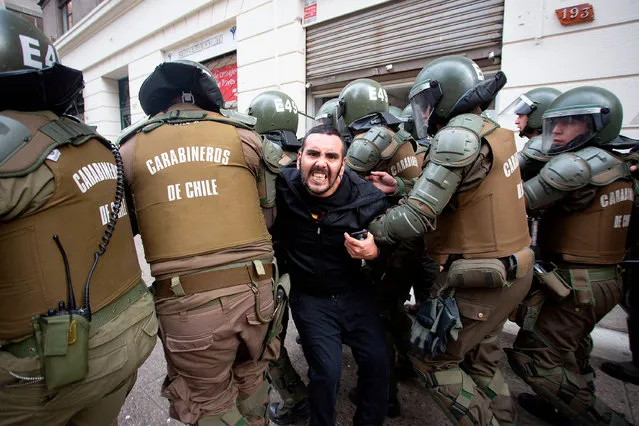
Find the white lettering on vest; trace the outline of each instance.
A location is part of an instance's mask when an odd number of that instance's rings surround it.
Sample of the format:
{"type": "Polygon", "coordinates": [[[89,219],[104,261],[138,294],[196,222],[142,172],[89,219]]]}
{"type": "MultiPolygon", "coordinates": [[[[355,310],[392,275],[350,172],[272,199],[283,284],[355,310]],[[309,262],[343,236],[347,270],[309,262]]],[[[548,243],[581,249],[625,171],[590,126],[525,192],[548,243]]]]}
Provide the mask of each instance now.
{"type": "Polygon", "coordinates": [[[523,182],[521,182],[517,184],[517,187],[518,199],[521,199],[524,195],[524,187],[523,182]]]}
{"type": "Polygon", "coordinates": [[[100,163],[91,163],[78,169],[72,176],[81,193],[85,193],[93,186],[100,182],[107,180],[117,180],[117,167],[111,163],[102,162],[100,163]]]}
{"type": "Polygon", "coordinates": [[[605,208],[620,202],[625,201],[630,201],[634,200],[634,190],[631,188],[624,188],[612,191],[607,194],[602,194],[600,197],[600,204],[602,208],[605,208]]]}
{"type": "Polygon", "coordinates": [[[503,164],[503,167],[504,173],[506,177],[510,177],[519,166],[518,155],[519,154],[515,153],[503,164]]]}
{"type": "Polygon", "coordinates": [[[216,179],[209,179],[211,180],[194,181],[186,182],[185,187],[186,194],[187,198],[196,198],[208,196],[213,196],[218,195],[216,179]]]}
{"type": "MultiPolygon", "coordinates": [[[[113,203],[103,205],[99,207],[101,222],[103,226],[108,223],[115,204],[115,202],[111,202],[113,203]]],[[[126,204],[124,200],[122,200],[122,204],[118,214],[118,218],[122,218],[124,216],[128,214],[126,204]]]]}
{"type": "Polygon", "coordinates": [[[172,149],[166,152],[163,152],[147,160],[145,164],[150,174],[153,175],[160,170],[179,164],[191,162],[203,162],[220,164],[228,166],[231,152],[230,150],[217,147],[197,146],[185,147],[181,147],[176,150],[172,149]]]}
{"type": "Polygon", "coordinates": [[[616,215],[614,218],[613,228],[626,228],[629,226],[630,220],[631,215],[616,215]]]}
{"type": "Polygon", "coordinates": [[[171,201],[182,199],[181,195],[181,191],[180,184],[176,184],[172,185],[168,185],[167,187],[168,195],[168,200],[171,201]]]}
{"type": "Polygon", "coordinates": [[[401,159],[400,161],[392,165],[390,169],[392,176],[395,176],[402,172],[410,167],[418,167],[417,160],[415,156],[410,156],[401,159]]]}

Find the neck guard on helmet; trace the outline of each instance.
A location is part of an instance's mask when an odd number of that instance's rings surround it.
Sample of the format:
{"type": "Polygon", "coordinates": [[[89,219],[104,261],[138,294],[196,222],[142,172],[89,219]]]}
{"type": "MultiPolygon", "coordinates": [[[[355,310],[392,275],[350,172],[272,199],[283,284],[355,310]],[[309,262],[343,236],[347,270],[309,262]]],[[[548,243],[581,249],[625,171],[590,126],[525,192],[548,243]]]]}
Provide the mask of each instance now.
{"type": "Polygon", "coordinates": [[[27,69],[18,71],[0,73],[0,110],[11,109],[21,111],[28,111],[49,110],[59,115],[63,114],[72,103],[84,86],[82,72],[56,63],[50,67],[40,70],[27,69]]]}

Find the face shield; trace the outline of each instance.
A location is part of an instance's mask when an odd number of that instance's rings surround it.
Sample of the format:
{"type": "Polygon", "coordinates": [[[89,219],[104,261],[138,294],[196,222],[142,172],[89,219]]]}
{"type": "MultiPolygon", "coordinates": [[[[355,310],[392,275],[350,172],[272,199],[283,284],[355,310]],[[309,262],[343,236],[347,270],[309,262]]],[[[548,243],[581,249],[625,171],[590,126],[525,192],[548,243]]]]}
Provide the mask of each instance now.
{"type": "Polygon", "coordinates": [[[334,118],[334,114],[332,114],[327,112],[318,115],[315,117],[315,121],[322,125],[330,126],[331,127],[335,127],[336,125],[334,118]]]}
{"type": "Polygon", "coordinates": [[[518,97],[509,105],[505,109],[500,112],[499,116],[518,115],[528,115],[537,109],[536,103],[529,98],[524,94],[523,94],[518,97]]]}
{"type": "Polygon", "coordinates": [[[602,108],[596,107],[589,108],[578,108],[547,113],[543,117],[543,121],[542,150],[549,155],[554,155],[569,151],[573,151],[583,146],[605,125],[604,121],[608,114],[602,114],[602,108]]]}
{"type": "Polygon", "coordinates": [[[440,86],[437,81],[427,81],[414,87],[409,95],[413,113],[412,114],[416,132],[419,139],[424,138],[428,136],[428,122],[436,106],[441,99],[443,94],[440,86]]]}

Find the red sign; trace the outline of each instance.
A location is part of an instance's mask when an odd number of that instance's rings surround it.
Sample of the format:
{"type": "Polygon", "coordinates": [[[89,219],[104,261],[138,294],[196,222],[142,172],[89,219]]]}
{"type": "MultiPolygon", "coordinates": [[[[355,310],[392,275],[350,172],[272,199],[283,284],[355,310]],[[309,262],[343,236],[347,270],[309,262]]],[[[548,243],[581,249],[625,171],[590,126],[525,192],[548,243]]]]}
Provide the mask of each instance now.
{"type": "Polygon", "coordinates": [[[226,102],[232,102],[237,100],[237,64],[233,63],[222,67],[211,69],[211,71],[216,80],[222,94],[226,102]]]}
{"type": "Polygon", "coordinates": [[[590,4],[581,4],[554,10],[556,14],[562,25],[570,25],[594,20],[594,7],[590,4]]]}
{"type": "Polygon", "coordinates": [[[304,16],[303,23],[308,24],[317,21],[317,0],[305,0],[304,12],[304,16]]]}

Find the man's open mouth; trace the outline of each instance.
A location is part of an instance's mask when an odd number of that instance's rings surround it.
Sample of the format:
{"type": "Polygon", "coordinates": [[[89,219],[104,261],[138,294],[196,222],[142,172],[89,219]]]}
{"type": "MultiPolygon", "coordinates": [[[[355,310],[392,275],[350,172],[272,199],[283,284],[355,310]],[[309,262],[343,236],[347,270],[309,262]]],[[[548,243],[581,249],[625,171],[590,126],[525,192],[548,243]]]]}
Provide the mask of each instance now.
{"type": "Polygon", "coordinates": [[[326,173],[317,171],[312,173],[311,172],[311,177],[315,183],[320,184],[325,183],[328,177],[326,173]]]}

